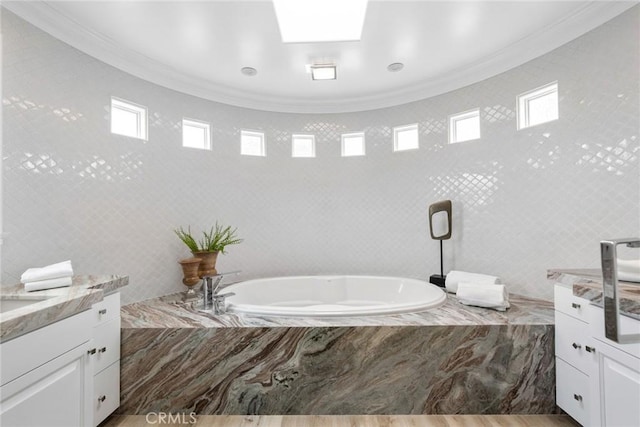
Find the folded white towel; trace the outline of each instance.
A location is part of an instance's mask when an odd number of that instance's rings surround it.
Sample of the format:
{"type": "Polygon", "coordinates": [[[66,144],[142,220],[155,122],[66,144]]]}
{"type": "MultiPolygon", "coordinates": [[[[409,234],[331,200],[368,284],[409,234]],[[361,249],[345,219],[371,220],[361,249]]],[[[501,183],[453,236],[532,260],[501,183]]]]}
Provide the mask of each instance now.
{"type": "Polygon", "coordinates": [[[618,280],[632,282],[640,282],[640,272],[639,272],[618,271],[617,275],[618,279],[618,280]]]}
{"type": "Polygon", "coordinates": [[[508,299],[508,291],[504,285],[496,284],[471,283],[467,282],[459,282],[457,290],[457,297],[462,304],[494,309],[500,311],[504,311],[511,306],[508,299]]]}
{"type": "Polygon", "coordinates": [[[640,274],[640,259],[635,260],[631,260],[617,259],[617,265],[618,271],[632,273],[640,274]]]}
{"type": "Polygon", "coordinates": [[[66,277],[70,277],[74,274],[70,260],[54,264],[39,268],[30,268],[23,273],[21,277],[21,282],[24,283],[66,277]]]}
{"type": "Polygon", "coordinates": [[[30,282],[25,283],[25,291],[29,292],[50,289],[70,286],[72,283],[72,277],[64,277],[62,278],[57,278],[45,280],[30,282]]]}
{"type": "Polygon", "coordinates": [[[471,282],[476,283],[495,284],[500,283],[500,277],[487,275],[482,274],[451,270],[446,276],[445,283],[445,287],[448,292],[453,293],[457,293],[458,284],[461,282],[471,282]]]}

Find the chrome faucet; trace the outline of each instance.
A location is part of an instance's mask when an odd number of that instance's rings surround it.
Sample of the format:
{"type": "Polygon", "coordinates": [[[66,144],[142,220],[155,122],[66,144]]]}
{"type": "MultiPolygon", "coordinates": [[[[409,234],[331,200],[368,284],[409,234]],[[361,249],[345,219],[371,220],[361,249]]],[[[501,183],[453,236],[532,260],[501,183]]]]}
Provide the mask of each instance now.
{"type": "Polygon", "coordinates": [[[221,282],[225,276],[227,276],[240,273],[240,271],[232,271],[234,272],[221,273],[214,275],[203,276],[203,309],[206,310],[212,309],[215,315],[226,313],[226,298],[236,294],[232,292],[221,294],[219,294],[221,282]]]}
{"type": "Polygon", "coordinates": [[[622,334],[620,330],[619,303],[617,265],[617,246],[623,244],[631,248],[640,248],[640,238],[624,238],[601,241],[601,258],[603,281],[603,299],[604,309],[605,335],[607,338],[619,343],[635,343],[640,342],[640,334],[622,334]]]}

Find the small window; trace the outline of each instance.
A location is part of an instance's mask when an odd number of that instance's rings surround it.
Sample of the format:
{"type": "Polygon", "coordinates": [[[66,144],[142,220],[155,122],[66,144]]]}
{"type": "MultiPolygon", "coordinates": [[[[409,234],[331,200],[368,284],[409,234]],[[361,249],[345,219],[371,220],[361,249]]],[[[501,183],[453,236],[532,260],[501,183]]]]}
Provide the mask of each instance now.
{"type": "Polygon", "coordinates": [[[146,140],[147,140],[147,111],[146,107],[139,105],[120,99],[111,97],[111,133],[146,140]]]}
{"type": "Polygon", "coordinates": [[[411,125],[403,126],[394,128],[394,151],[401,151],[417,149],[419,148],[418,127],[417,123],[411,125]]]}
{"type": "Polygon", "coordinates": [[[360,132],[360,133],[343,134],[341,138],[342,146],[342,157],[355,156],[365,156],[365,138],[364,133],[360,132]]]}
{"type": "Polygon", "coordinates": [[[558,92],[558,83],[555,82],[545,86],[523,94],[518,97],[518,129],[522,129],[559,119],[558,92]]]}
{"type": "Polygon", "coordinates": [[[292,157],[315,157],[315,139],[314,135],[292,135],[292,157]]]}
{"type": "Polygon", "coordinates": [[[183,139],[183,147],[196,148],[196,149],[211,150],[210,127],[208,123],[187,119],[183,119],[182,125],[183,139]]]}
{"type": "Polygon", "coordinates": [[[264,133],[260,132],[253,131],[249,131],[241,130],[241,155],[256,156],[266,156],[265,150],[264,133]]]}
{"type": "Polygon", "coordinates": [[[449,121],[449,143],[455,143],[478,139],[480,138],[480,124],[479,109],[474,110],[450,116],[449,121]]]}

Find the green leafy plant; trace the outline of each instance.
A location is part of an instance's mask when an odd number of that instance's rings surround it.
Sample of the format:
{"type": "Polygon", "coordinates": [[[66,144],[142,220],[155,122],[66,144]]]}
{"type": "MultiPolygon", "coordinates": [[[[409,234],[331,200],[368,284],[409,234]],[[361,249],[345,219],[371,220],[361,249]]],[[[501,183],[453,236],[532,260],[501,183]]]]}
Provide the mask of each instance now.
{"type": "Polygon", "coordinates": [[[208,231],[203,232],[204,237],[197,241],[193,236],[189,226],[186,231],[181,227],[174,230],[176,234],[185,245],[193,252],[220,252],[225,253],[226,246],[242,243],[243,239],[237,237],[237,229],[230,226],[223,227],[216,222],[215,226],[208,231]]]}

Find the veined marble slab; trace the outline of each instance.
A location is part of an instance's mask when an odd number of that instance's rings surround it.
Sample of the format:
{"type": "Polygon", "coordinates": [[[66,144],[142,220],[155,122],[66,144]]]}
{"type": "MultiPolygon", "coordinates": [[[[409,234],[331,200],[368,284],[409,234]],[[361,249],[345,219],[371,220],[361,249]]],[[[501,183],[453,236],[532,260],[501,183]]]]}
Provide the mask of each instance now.
{"type": "MultiPolygon", "coordinates": [[[[601,270],[597,269],[553,269],[548,271],[547,277],[554,283],[562,283],[571,286],[573,290],[573,294],[591,301],[595,305],[602,307],[603,280],[601,270]]],[[[619,293],[620,313],[640,320],[640,283],[619,281],[618,287],[619,293]]]]}
{"type": "Polygon", "coordinates": [[[25,292],[23,284],[19,284],[0,288],[0,298],[7,300],[17,300],[42,299],[42,301],[9,311],[0,314],[0,343],[9,340],[88,309],[95,303],[103,300],[103,295],[114,291],[128,284],[128,276],[104,275],[73,276],[72,286],[32,292],[25,292]]]}
{"type": "Polygon", "coordinates": [[[253,317],[231,314],[216,316],[201,313],[177,301],[180,295],[172,295],[122,307],[121,388],[120,414],[145,414],[149,412],[195,412],[200,415],[215,414],[512,414],[554,413],[555,409],[554,342],[553,308],[550,302],[514,296],[511,300],[512,308],[505,313],[462,305],[451,295],[443,307],[423,313],[355,318],[304,319],[253,317]]]}
{"type": "Polygon", "coordinates": [[[448,294],[446,303],[438,308],[418,313],[378,316],[339,317],[327,318],[302,318],[248,315],[229,313],[217,316],[199,311],[190,304],[183,303],[181,292],[170,295],[151,299],[122,307],[122,328],[204,328],[286,326],[290,327],[321,326],[399,326],[470,325],[511,325],[554,324],[553,302],[516,295],[510,295],[511,308],[503,312],[460,304],[454,294],[448,294]]]}

